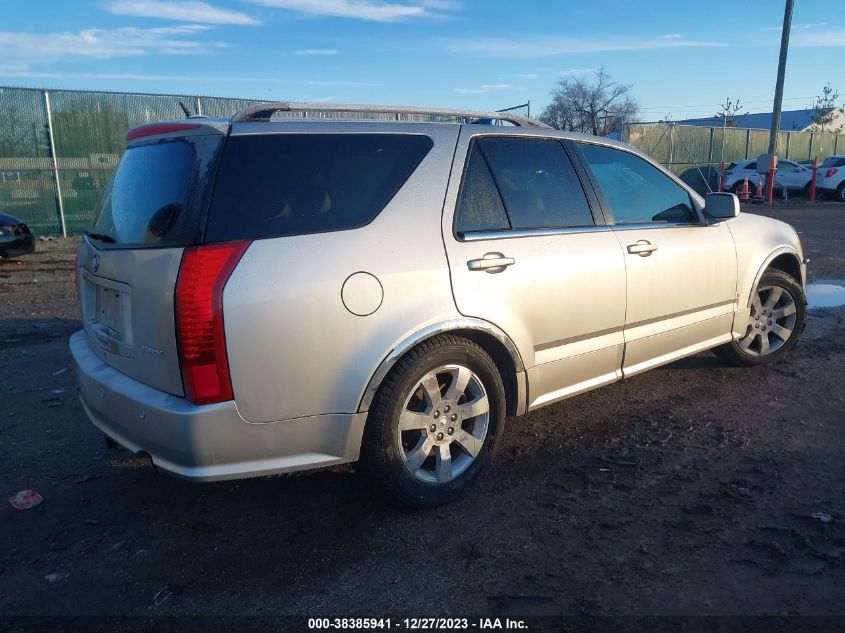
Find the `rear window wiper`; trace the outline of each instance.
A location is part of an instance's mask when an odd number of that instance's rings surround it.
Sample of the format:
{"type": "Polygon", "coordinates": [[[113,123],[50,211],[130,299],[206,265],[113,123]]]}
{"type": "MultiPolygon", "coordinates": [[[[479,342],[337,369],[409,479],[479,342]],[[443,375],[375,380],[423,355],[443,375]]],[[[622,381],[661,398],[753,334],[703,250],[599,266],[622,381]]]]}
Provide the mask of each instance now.
{"type": "Polygon", "coordinates": [[[87,230],[83,230],[83,234],[92,239],[104,242],[105,243],[116,243],[116,239],[109,235],[102,233],[91,232],[87,230]]]}

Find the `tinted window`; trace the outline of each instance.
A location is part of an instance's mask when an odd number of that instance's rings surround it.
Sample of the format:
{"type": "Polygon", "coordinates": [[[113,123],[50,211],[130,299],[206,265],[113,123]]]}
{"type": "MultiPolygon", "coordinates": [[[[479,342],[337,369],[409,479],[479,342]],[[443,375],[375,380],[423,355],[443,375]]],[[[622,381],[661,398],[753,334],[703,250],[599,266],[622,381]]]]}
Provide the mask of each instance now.
{"type": "Polygon", "coordinates": [[[845,158],[837,157],[829,157],[823,161],[819,167],[822,168],[827,168],[840,167],[845,166],[845,158]]]}
{"type": "Polygon", "coordinates": [[[99,203],[91,231],[108,235],[115,239],[117,243],[97,242],[99,248],[123,248],[143,246],[169,246],[194,244],[199,241],[208,194],[208,183],[214,167],[217,151],[222,139],[218,134],[173,139],[129,148],[124,154],[110,184],[106,189],[99,203]]]}
{"type": "Polygon", "coordinates": [[[429,137],[417,135],[380,134],[356,135],[336,135],[274,134],[250,136],[233,136],[228,140],[220,162],[205,238],[209,242],[283,236],[354,228],[369,223],[384,208],[429,151],[433,144],[429,137]]]}
{"type": "Polygon", "coordinates": [[[745,170],[749,170],[756,171],[756,161],[752,161],[754,162],[749,162],[744,168],[745,170]]]}
{"type": "Polygon", "coordinates": [[[644,160],[631,153],[608,147],[589,144],[579,144],[581,149],[602,191],[617,224],[661,222],[688,222],[697,221],[689,195],[680,185],[644,160]]]}
{"type": "Polygon", "coordinates": [[[779,162],[778,167],[778,171],[786,173],[794,173],[800,170],[796,164],[784,160],[779,162]]]}
{"type": "Polygon", "coordinates": [[[510,225],[501,199],[485,159],[482,155],[476,143],[473,143],[458,203],[455,224],[455,232],[460,233],[488,230],[502,230],[509,229],[510,225]]]}
{"type": "Polygon", "coordinates": [[[594,223],[585,195],[574,169],[560,142],[553,140],[522,138],[500,138],[484,138],[479,143],[488,161],[505,204],[513,228],[551,228],[590,225],[594,223]]]}

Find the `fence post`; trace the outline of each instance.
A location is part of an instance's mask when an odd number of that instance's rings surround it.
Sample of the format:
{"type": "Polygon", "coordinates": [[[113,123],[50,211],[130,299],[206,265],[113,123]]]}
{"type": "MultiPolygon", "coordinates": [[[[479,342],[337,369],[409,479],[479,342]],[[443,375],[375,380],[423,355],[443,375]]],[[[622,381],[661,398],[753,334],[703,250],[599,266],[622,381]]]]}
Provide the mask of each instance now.
{"type": "Polygon", "coordinates": [[[48,90],[43,90],[43,97],[46,114],[48,138],[53,169],[53,175],[56,191],[56,199],[57,211],[61,232],[63,237],[67,237],[67,233],[64,212],[59,171],[55,146],[54,135],[49,94],[48,90]]]}
{"type": "Polygon", "coordinates": [[[195,99],[195,114],[200,116],[203,114],[202,109],[202,101],[200,96],[196,96],[195,99]]]}
{"type": "Polygon", "coordinates": [[[791,135],[792,133],[787,131],[786,149],[785,154],[785,156],[788,160],[790,157],[791,135]]]}
{"type": "Polygon", "coordinates": [[[746,130],[745,155],[745,160],[748,160],[748,155],[750,144],[750,136],[751,130],[750,128],[746,130]]]}
{"type": "Polygon", "coordinates": [[[812,131],[810,134],[810,139],[808,155],[808,159],[811,159],[813,155],[813,144],[815,134],[812,131]]]}
{"type": "Polygon", "coordinates": [[[670,123],[669,126],[669,159],[670,171],[673,164],[674,141],[673,136],[674,128],[674,124],[670,123]]]}
{"type": "Polygon", "coordinates": [[[714,128],[710,126],[709,139],[709,143],[707,161],[708,165],[712,163],[713,158],[712,153],[713,148],[714,132],[714,128]]]}

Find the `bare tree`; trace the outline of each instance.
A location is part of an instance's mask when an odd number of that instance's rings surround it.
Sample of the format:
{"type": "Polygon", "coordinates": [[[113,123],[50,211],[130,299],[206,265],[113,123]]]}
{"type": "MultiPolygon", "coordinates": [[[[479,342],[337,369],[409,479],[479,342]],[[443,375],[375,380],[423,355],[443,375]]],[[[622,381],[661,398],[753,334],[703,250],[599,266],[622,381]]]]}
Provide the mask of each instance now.
{"type": "Polygon", "coordinates": [[[811,118],[815,131],[825,131],[838,132],[842,130],[842,126],[832,127],[831,125],[837,117],[836,101],[839,97],[839,93],[831,87],[829,83],[822,88],[822,94],[815,97],[812,108],[806,112],[811,118]]]}
{"type": "Polygon", "coordinates": [[[603,136],[617,130],[618,120],[630,120],[636,117],[639,107],[638,101],[631,95],[632,85],[616,83],[604,69],[600,69],[591,76],[582,76],[560,79],[556,87],[551,93],[552,101],[542,112],[540,120],[557,129],[589,133],[598,136],[603,136]]]}
{"type": "Polygon", "coordinates": [[[747,115],[747,111],[740,114],[740,110],[742,110],[742,106],[738,98],[735,102],[728,98],[727,97],[725,103],[720,105],[720,111],[714,115],[719,121],[719,125],[726,127],[737,127],[739,122],[737,117],[747,115]]]}

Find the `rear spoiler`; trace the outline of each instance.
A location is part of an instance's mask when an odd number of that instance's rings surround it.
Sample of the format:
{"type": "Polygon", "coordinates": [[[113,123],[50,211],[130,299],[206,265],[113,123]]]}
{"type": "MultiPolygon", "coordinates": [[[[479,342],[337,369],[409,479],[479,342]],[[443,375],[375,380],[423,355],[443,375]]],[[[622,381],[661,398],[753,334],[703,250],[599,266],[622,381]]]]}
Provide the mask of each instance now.
{"type": "Polygon", "coordinates": [[[229,121],[209,119],[204,117],[193,117],[186,119],[171,121],[166,121],[140,125],[129,130],[126,135],[127,145],[139,140],[145,140],[151,137],[163,137],[176,135],[181,136],[211,134],[227,134],[229,129],[229,121]]]}

